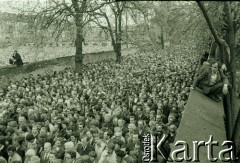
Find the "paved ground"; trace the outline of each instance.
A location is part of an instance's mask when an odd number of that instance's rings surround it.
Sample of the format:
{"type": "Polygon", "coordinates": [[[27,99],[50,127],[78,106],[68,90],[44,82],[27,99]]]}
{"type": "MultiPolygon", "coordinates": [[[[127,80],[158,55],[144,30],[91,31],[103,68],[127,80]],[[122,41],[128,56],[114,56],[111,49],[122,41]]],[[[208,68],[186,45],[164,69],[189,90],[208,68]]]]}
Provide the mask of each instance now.
{"type": "MultiPolygon", "coordinates": [[[[222,104],[215,102],[204,95],[196,91],[191,91],[187,105],[180,125],[178,129],[178,133],[174,141],[182,140],[186,142],[189,146],[189,156],[193,157],[193,141],[203,141],[207,142],[212,134],[213,138],[213,141],[218,141],[220,146],[214,146],[213,151],[213,156],[217,158],[220,151],[225,148],[221,147],[221,145],[226,139],[226,135],[224,123],[224,110],[222,104]]],[[[208,151],[206,146],[201,146],[199,149],[199,158],[201,163],[206,163],[210,162],[207,157],[208,151]]],[[[175,146],[172,147],[173,150],[182,148],[182,145],[177,147],[175,146]]],[[[183,154],[179,154],[179,158],[183,154]]],[[[223,162],[218,160],[217,162],[223,162]]]]}

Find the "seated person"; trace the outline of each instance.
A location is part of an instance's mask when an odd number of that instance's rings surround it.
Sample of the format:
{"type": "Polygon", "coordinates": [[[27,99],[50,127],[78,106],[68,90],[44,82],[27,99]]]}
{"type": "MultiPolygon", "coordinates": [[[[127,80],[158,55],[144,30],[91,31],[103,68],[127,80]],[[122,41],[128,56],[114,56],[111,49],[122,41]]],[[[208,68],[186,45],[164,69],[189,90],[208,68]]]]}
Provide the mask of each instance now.
{"type": "Polygon", "coordinates": [[[9,59],[9,63],[13,65],[14,64],[17,66],[22,66],[23,64],[23,62],[20,55],[17,51],[18,50],[15,50],[13,55],[12,58],[9,59]]]}
{"type": "Polygon", "coordinates": [[[206,69],[210,67],[210,63],[208,61],[204,61],[202,65],[202,67],[201,65],[196,75],[198,76],[200,74],[206,69]]]}
{"type": "Polygon", "coordinates": [[[213,60],[212,61],[210,64],[212,66],[208,68],[205,68],[202,72],[197,75],[195,79],[193,84],[192,89],[194,89],[197,87],[201,89],[202,89],[203,93],[213,99],[213,100],[218,102],[221,101],[221,96],[220,98],[221,93],[225,94],[225,96],[228,92],[228,88],[229,84],[227,77],[224,75],[222,70],[220,68],[219,70],[219,65],[217,61],[213,60]]]}

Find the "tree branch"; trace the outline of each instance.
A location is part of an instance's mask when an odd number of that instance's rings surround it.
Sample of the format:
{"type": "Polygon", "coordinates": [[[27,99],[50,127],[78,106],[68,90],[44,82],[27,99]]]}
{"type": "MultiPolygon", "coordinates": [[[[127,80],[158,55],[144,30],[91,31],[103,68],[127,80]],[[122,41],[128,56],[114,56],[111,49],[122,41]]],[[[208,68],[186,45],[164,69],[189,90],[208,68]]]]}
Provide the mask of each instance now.
{"type": "Polygon", "coordinates": [[[222,44],[223,44],[223,42],[219,37],[216,32],[207,13],[206,9],[203,3],[199,1],[196,1],[196,2],[201,10],[206,21],[213,36],[216,41],[219,45],[222,44]]]}

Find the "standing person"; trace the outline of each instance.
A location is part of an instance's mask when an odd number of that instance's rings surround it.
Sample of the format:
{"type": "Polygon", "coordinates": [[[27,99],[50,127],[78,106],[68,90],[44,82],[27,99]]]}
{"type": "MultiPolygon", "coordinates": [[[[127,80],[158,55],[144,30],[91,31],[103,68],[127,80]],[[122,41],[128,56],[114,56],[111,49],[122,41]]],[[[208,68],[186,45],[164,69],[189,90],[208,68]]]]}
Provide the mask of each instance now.
{"type": "Polygon", "coordinates": [[[12,58],[9,59],[9,63],[13,65],[14,63],[18,68],[18,66],[22,66],[23,64],[23,63],[22,59],[20,55],[17,51],[18,50],[15,50],[13,55],[12,58]]]}
{"type": "Polygon", "coordinates": [[[41,153],[40,155],[40,159],[41,163],[47,163],[49,161],[49,157],[51,149],[52,149],[51,144],[52,143],[46,142],[44,144],[44,149],[41,153]]]}
{"type": "Polygon", "coordinates": [[[117,163],[117,156],[114,150],[115,146],[114,144],[110,143],[107,145],[107,149],[103,151],[100,159],[98,163],[117,163]]]}
{"type": "Polygon", "coordinates": [[[20,155],[16,153],[16,147],[12,145],[11,144],[8,148],[8,157],[9,155],[8,163],[14,163],[16,161],[17,162],[21,162],[22,163],[22,159],[20,155]]]}

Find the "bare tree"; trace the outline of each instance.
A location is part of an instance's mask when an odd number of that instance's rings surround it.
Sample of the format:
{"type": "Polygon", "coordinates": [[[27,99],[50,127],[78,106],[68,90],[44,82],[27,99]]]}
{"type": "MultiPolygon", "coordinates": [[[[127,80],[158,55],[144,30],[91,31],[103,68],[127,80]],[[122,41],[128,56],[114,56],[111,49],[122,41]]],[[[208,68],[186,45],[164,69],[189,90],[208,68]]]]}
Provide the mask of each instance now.
{"type": "MultiPolygon", "coordinates": [[[[224,5],[225,10],[224,11],[226,16],[227,26],[226,25],[228,36],[228,40],[227,42],[221,38],[220,38],[215,29],[212,22],[209,17],[206,9],[203,3],[198,1],[197,3],[202,12],[210,30],[213,36],[219,47],[220,57],[223,57],[223,63],[227,64],[226,61],[230,58],[229,70],[230,72],[230,82],[232,86],[232,88],[230,92],[229,98],[226,99],[227,104],[225,106],[228,108],[225,108],[227,116],[227,124],[228,124],[227,128],[228,132],[227,137],[230,139],[235,139],[234,135],[238,135],[239,137],[239,132],[235,131],[237,128],[235,127],[240,125],[238,123],[234,123],[233,119],[235,118],[233,116],[235,111],[237,109],[239,113],[239,109],[235,106],[236,104],[236,96],[235,92],[236,80],[236,61],[235,56],[236,58],[235,51],[235,37],[237,26],[233,20],[234,17],[231,15],[235,15],[231,12],[235,12],[231,8],[230,2],[225,2],[224,5]],[[230,54],[226,53],[226,48],[229,48],[230,54]],[[230,55],[231,56],[226,56],[226,55],[230,55]],[[235,128],[235,130],[232,129],[235,128]]],[[[240,116],[237,120],[239,121],[240,116]]]]}
{"type": "Polygon", "coordinates": [[[92,13],[91,15],[95,23],[104,30],[109,32],[110,35],[113,48],[114,51],[116,55],[116,63],[121,63],[121,59],[122,39],[122,32],[123,34],[122,27],[122,18],[123,12],[125,8],[126,4],[126,2],[112,1],[107,5],[104,7],[110,7],[112,13],[114,17],[114,27],[111,23],[110,17],[109,16],[106,11],[103,10],[103,8],[101,8],[97,11],[92,13]],[[105,24],[103,24],[102,19],[106,20],[105,21],[105,24]]]}
{"type": "Polygon", "coordinates": [[[104,0],[99,3],[95,0],[94,1],[80,0],[72,0],[67,2],[64,0],[51,0],[46,6],[44,9],[36,11],[35,8],[28,12],[32,15],[34,15],[34,20],[35,28],[38,29],[46,29],[53,28],[53,34],[57,37],[61,35],[63,30],[67,28],[69,29],[74,27],[76,32],[75,43],[76,50],[75,55],[75,71],[80,74],[82,74],[82,72],[83,60],[84,56],[82,52],[83,34],[84,26],[90,22],[91,22],[91,20],[89,14],[99,9],[109,2],[104,0]]]}

